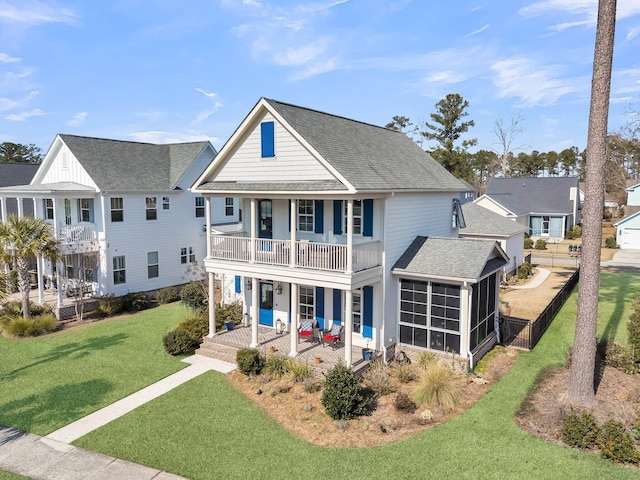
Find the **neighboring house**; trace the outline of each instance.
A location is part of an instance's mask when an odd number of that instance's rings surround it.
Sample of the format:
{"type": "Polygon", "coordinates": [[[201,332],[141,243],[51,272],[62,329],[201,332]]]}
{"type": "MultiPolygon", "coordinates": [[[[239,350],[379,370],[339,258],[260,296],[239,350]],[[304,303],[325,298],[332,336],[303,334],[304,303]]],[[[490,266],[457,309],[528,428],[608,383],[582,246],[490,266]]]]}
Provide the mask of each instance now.
{"type": "Polygon", "coordinates": [[[626,188],[627,196],[627,202],[626,202],[628,206],[640,206],[640,182],[630,186],[626,188]]]}
{"type": "Polygon", "coordinates": [[[628,216],[614,224],[617,229],[616,241],[620,249],[640,249],[640,211],[628,216]]]}
{"type": "MultiPolygon", "coordinates": [[[[217,224],[237,224],[239,216],[237,199],[221,197],[211,206],[211,215],[207,218],[204,198],[187,190],[217,153],[208,141],[162,145],[65,135],[57,135],[30,184],[0,188],[1,209],[4,217],[8,198],[29,199],[36,207],[36,216],[47,220],[60,243],[63,255],[56,270],[61,274],[64,289],[77,280],[88,281],[95,296],[110,294],[121,295],[131,292],[152,290],[189,281],[186,268],[206,255],[205,220],[217,224]]],[[[41,266],[40,278],[52,274],[52,266],[41,266]]],[[[58,295],[59,305],[63,301],[61,288],[58,295]]]]}
{"type": "Polygon", "coordinates": [[[510,260],[508,264],[504,266],[503,272],[505,277],[510,274],[514,273],[524,260],[524,236],[528,229],[523,225],[508,219],[478,204],[472,203],[462,205],[462,209],[466,224],[466,228],[460,230],[460,237],[467,238],[474,238],[494,240],[499,243],[503,251],[505,251],[510,260]]]}
{"type": "Polygon", "coordinates": [[[573,177],[518,177],[516,178],[492,178],[488,183],[486,193],[477,199],[475,203],[527,227],[529,235],[534,239],[542,238],[552,242],[559,242],[564,238],[565,232],[571,230],[574,225],[581,223],[580,213],[581,209],[578,179],[573,177]]]}
{"type": "MultiPolygon", "coordinates": [[[[0,162],[0,188],[10,186],[29,184],[39,167],[39,164],[19,163],[8,163],[0,162]]],[[[0,212],[0,220],[5,220],[4,212],[5,210],[7,215],[16,214],[33,215],[34,210],[32,201],[25,199],[20,203],[14,198],[10,198],[4,209],[0,212]]]]}
{"type": "Polygon", "coordinates": [[[478,190],[472,185],[463,179],[458,180],[463,184],[463,188],[464,188],[461,192],[460,196],[460,200],[461,204],[465,204],[474,201],[477,197],[478,190]]]}
{"type": "MultiPolygon", "coordinates": [[[[291,338],[289,356],[298,355],[296,330],[302,321],[316,321],[323,330],[339,324],[343,329],[345,363],[351,366],[353,346],[372,347],[379,351],[398,344],[441,352],[454,351],[472,364],[495,343],[497,334],[499,274],[508,259],[495,241],[458,239],[458,229],[464,223],[459,198],[465,187],[403,133],[308,109],[261,98],[216,157],[191,188],[209,200],[231,196],[241,198],[244,234],[209,236],[208,254],[204,263],[210,275],[222,273],[237,276],[237,289],[244,297],[244,309],[252,319],[251,346],[259,345],[259,329],[284,325],[291,338]]],[[[210,335],[214,336],[215,313],[210,310],[210,335]]]]}

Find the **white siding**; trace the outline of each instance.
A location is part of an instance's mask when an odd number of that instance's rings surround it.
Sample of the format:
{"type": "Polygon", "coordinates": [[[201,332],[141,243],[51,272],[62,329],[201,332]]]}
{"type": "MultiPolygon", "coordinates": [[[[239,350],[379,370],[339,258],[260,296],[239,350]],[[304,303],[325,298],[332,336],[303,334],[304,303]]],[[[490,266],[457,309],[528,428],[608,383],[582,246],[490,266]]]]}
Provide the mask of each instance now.
{"type": "Polygon", "coordinates": [[[505,268],[505,272],[510,272],[522,264],[524,256],[524,233],[520,233],[500,242],[501,246],[505,251],[509,257],[510,261],[509,264],[505,268]]]}
{"type": "Polygon", "coordinates": [[[475,203],[493,212],[505,217],[510,213],[505,209],[500,206],[493,201],[484,196],[479,198],[473,203],[475,203]]]}
{"type": "Polygon", "coordinates": [[[66,145],[62,144],[60,148],[49,166],[42,179],[39,183],[73,182],[97,188],[96,184],[66,145]]]}
{"type": "Polygon", "coordinates": [[[256,120],[246,134],[240,141],[238,149],[228,152],[229,159],[216,176],[214,180],[223,181],[254,182],[278,182],[334,179],[333,175],[317,160],[310,153],[283,125],[279,123],[269,114],[256,120]],[[261,121],[275,121],[275,158],[261,158],[261,134],[260,125],[261,121]]]}

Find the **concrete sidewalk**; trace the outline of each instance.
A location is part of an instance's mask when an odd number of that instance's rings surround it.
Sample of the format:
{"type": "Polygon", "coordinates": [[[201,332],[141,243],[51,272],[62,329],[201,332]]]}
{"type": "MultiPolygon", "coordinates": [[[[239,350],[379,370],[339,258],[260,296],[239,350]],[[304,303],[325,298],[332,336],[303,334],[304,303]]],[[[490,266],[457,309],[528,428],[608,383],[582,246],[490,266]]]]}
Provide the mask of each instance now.
{"type": "Polygon", "coordinates": [[[516,290],[521,289],[525,289],[536,288],[540,286],[547,278],[550,274],[549,270],[543,268],[537,267],[538,272],[531,281],[524,285],[520,286],[513,286],[509,288],[516,290]]]}
{"type": "Polygon", "coordinates": [[[150,401],[209,370],[214,370],[227,373],[235,369],[237,365],[197,355],[182,360],[192,365],[139,391],[58,430],[44,437],[37,436],[7,427],[0,426],[0,469],[12,472],[35,479],[52,480],[105,480],[138,479],[173,480],[183,478],[162,471],[71,446],[69,443],[150,401]]]}

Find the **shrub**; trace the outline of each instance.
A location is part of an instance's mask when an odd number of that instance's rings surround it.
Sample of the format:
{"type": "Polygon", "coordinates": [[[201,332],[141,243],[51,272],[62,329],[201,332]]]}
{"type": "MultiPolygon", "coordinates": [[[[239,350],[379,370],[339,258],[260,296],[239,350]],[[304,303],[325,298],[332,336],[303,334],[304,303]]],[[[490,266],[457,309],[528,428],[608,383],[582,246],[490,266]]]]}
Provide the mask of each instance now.
{"type": "Polygon", "coordinates": [[[187,315],[176,328],[177,329],[182,330],[188,333],[192,341],[192,345],[197,345],[201,343],[203,339],[203,337],[209,333],[209,328],[208,319],[197,313],[193,313],[187,315]]]}
{"type": "Polygon", "coordinates": [[[369,369],[363,376],[363,382],[364,386],[370,389],[377,396],[381,396],[386,395],[394,391],[391,381],[390,375],[383,369],[369,369]]]}
{"type": "Polygon", "coordinates": [[[103,314],[107,316],[111,316],[121,311],[122,309],[122,298],[116,296],[112,294],[108,294],[99,298],[98,303],[97,309],[103,314]]]}
{"type": "Polygon", "coordinates": [[[156,293],[156,299],[159,304],[166,304],[175,302],[180,300],[180,288],[175,286],[171,286],[173,287],[168,287],[160,289],[156,293]]]}
{"type": "Polygon", "coordinates": [[[312,370],[310,366],[298,363],[290,359],[289,364],[289,372],[291,375],[292,380],[296,383],[305,383],[305,386],[307,380],[312,377],[312,370]]]}
{"type": "Polygon", "coordinates": [[[58,325],[58,321],[52,313],[46,313],[34,316],[29,319],[25,319],[21,315],[5,315],[0,319],[0,323],[5,331],[11,335],[21,337],[26,337],[35,336],[51,332],[57,329],[58,325]]]}
{"type": "Polygon", "coordinates": [[[564,443],[570,446],[585,449],[589,449],[595,446],[598,435],[599,429],[594,417],[591,413],[584,411],[580,413],[572,410],[571,413],[564,417],[562,421],[561,432],[562,439],[564,443]]]}
{"type": "Polygon", "coordinates": [[[319,391],[322,387],[322,382],[312,376],[310,376],[303,381],[304,387],[305,392],[309,393],[313,393],[319,391]]]}
{"type": "Polygon", "coordinates": [[[577,224],[572,227],[571,231],[573,234],[575,238],[581,237],[582,235],[582,226],[577,224]]]}
{"type": "MultiPolygon", "coordinates": [[[[12,301],[4,304],[2,308],[3,312],[3,315],[11,316],[12,317],[23,316],[23,310],[22,301],[12,301]]],[[[45,304],[37,304],[30,301],[29,303],[30,311],[32,317],[40,316],[40,315],[53,313],[52,309],[49,305],[45,304]]]]}
{"type": "Polygon", "coordinates": [[[421,370],[426,370],[432,363],[436,361],[436,357],[435,353],[427,351],[423,351],[419,354],[417,362],[421,370]]]}
{"type": "Polygon", "coordinates": [[[614,249],[617,248],[617,244],[616,239],[615,237],[607,237],[605,240],[605,247],[614,249]]]}
{"type": "Polygon", "coordinates": [[[406,392],[402,391],[398,392],[394,400],[394,408],[398,411],[409,413],[413,413],[417,410],[417,406],[406,392]]]}
{"type": "Polygon", "coordinates": [[[402,363],[394,362],[391,368],[391,373],[396,379],[402,383],[409,383],[415,379],[415,373],[413,367],[408,363],[402,363]]]}
{"type": "Polygon", "coordinates": [[[236,362],[241,373],[248,375],[259,375],[263,368],[265,363],[264,359],[260,354],[258,350],[251,348],[245,348],[238,350],[236,356],[236,362]]]}
{"type": "Polygon", "coordinates": [[[640,460],[640,456],[635,446],[635,443],[629,431],[627,431],[622,423],[612,420],[608,420],[602,426],[597,438],[597,443],[601,451],[601,456],[620,463],[638,463],[640,460]]]}
{"type": "Polygon", "coordinates": [[[290,359],[286,357],[281,355],[274,354],[276,355],[269,355],[264,366],[264,372],[274,378],[280,378],[284,376],[289,370],[290,359]]]}
{"type": "Polygon", "coordinates": [[[605,364],[629,374],[636,373],[637,369],[633,355],[633,350],[611,341],[603,340],[598,343],[598,353],[600,358],[604,359],[605,364]]]}
{"type": "Polygon", "coordinates": [[[628,333],[628,339],[634,353],[634,362],[640,362],[640,293],[638,293],[631,307],[631,312],[629,317],[629,321],[627,325],[628,333]]]}
{"type": "Polygon", "coordinates": [[[413,400],[420,405],[425,403],[431,406],[437,406],[447,408],[451,408],[456,406],[462,398],[462,392],[456,382],[454,371],[447,365],[441,362],[436,362],[419,377],[418,384],[414,390],[413,400]]]}
{"type": "Polygon", "coordinates": [[[122,308],[126,311],[140,311],[149,308],[149,300],[145,292],[131,292],[122,297],[122,308]]]}
{"type": "Polygon", "coordinates": [[[576,237],[574,232],[572,231],[574,230],[570,230],[566,232],[565,231],[565,236],[564,238],[568,240],[572,240],[576,237]]]}
{"type": "Polygon", "coordinates": [[[170,331],[163,337],[162,341],[166,352],[171,355],[178,355],[191,353],[193,350],[193,343],[192,338],[187,331],[177,328],[170,331]]]}
{"type": "Polygon", "coordinates": [[[216,311],[216,321],[221,326],[226,322],[232,321],[236,324],[242,323],[242,304],[239,302],[234,302],[229,304],[217,306],[216,311]]]}
{"type": "Polygon", "coordinates": [[[361,380],[359,376],[351,370],[342,364],[338,364],[326,374],[325,385],[322,395],[321,400],[327,414],[334,420],[348,420],[367,413],[371,405],[372,399],[365,392],[361,385],[361,380]]]}
{"type": "Polygon", "coordinates": [[[543,239],[537,239],[535,243],[535,249],[538,250],[545,250],[547,245],[547,242],[543,239]]]}
{"type": "Polygon", "coordinates": [[[528,237],[527,236],[524,240],[524,248],[527,249],[532,249],[533,247],[533,243],[534,243],[532,239],[528,237]]]}
{"type": "Polygon", "coordinates": [[[207,293],[201,282],[190,282],[182,287],[180,291],[180,299],[188,306],[192,307],[192,308],[201,310],[207,307],[208,303],[207,293]]]}
{"type": "Polygon", "coordinates": [[[532,269],[532,265],[528,262],[523,262],[518,268],[518,273],[517,275],[518,279],[522,279],[522,280],[527,278],[531,275],[532,269]]]}

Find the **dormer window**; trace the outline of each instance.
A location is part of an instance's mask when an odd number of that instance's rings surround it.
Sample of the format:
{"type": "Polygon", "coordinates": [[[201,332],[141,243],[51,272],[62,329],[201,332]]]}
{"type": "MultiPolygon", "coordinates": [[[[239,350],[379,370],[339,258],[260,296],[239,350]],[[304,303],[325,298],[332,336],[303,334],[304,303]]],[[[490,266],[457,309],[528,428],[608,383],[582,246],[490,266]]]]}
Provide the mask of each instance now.
{"type": "Polygon", "coordinates": [[[271,158],[275,157],[275,126],[273,121],[261,123],[261,158],[271,158]]]}

